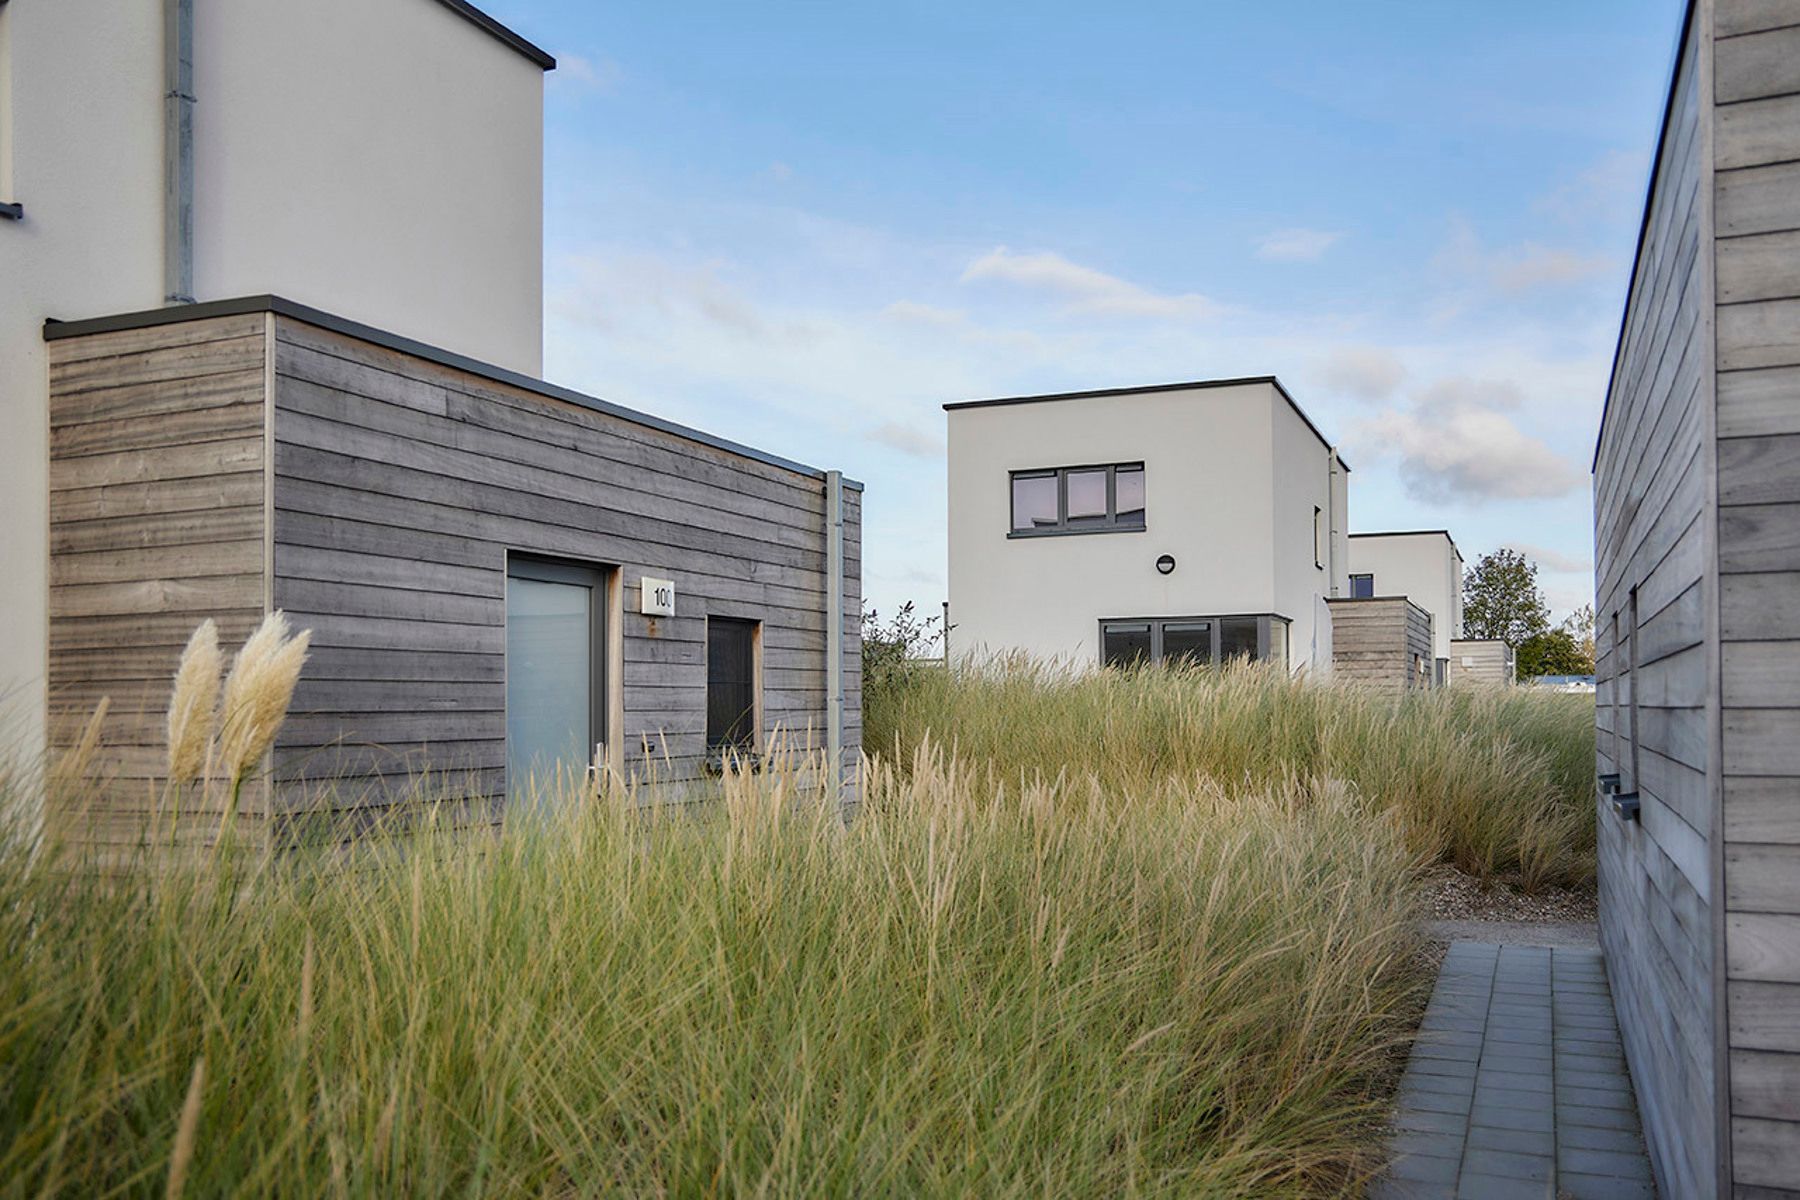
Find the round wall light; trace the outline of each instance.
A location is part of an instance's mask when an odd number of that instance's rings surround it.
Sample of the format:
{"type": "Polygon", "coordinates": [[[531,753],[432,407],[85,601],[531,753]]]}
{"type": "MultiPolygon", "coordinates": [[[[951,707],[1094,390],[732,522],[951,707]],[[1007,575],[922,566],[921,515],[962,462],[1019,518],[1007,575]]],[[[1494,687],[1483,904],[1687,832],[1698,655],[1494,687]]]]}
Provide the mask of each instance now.
{"type": "Polygon", "coordinates": [[[1172,573],[1176,566],[1176,561],[1172,555],[1164,554],[1156,559],[1155,566],[1157,571],[1164,576],[1172,573]]]}

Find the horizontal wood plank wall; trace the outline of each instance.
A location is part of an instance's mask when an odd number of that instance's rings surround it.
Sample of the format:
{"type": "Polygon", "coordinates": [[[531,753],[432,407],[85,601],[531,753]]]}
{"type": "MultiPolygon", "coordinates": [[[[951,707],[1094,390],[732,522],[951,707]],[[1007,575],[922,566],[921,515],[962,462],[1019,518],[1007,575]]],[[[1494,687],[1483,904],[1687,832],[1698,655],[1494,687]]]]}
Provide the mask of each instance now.
{"type": "MultiPolygon", "coordinates": [[[[504,793],[504,563],[509,549],[617,568],[622,585],[623,769],[628,777],[697,778],[705,762],[706,618],[724,616],[761,621],[764,735],[824,747],[824,493],[819,479],[283,317],[276,320],[275,603],[314,632],[313,655],[277,752],[285,807],[325,805],[334,782],[354,776],[384,785],[336,787],[336,804],[375,806],[422,768],[451,774],[474,795],[497,803],[504,793]],[[640,580],[647,574],[676,582],[676,616],[650,619],[639,611],[640,580]]],[[[846,489],[845,614],[846,747],[860,746],[860,493],[846,489]]]]}
{"type": "MultiPolygon", "coordinates": [[[[94,810],[71,813],[72,799],[60,804],[69,835],[106,847],[135,843],[162,802],[169,688],[183,645],[202,619],[215,618],[227,654],[249,634],[264,613],[264,404],[268,318],[252,314],[50,341],[48,345],[51,440],[49,649],[50,741],[54,752],[70,745],[102,696],[111,700],[96,770],[108,781],[94,793],[94,810]]],[[[208,834],[218,818],[197,812],[185,834],[208,834]]]]}
{"type": "Polygon", "coordinates": [[[1600,930],[1624,1044],[1662,1195],[1712,1196],[1719,1185],[1714,879],[1708,770],[1708,659],[1704,643],[1710,587],[1705,410],[1711,396],[1710,167],[1704,123],[1712,110],[1704,83],[1712,0],[1701,0],[1681,51],[1642,248],[1633,279],[1595,467],[1598,752],[1601,771],[1621,771],[1625,788],[1639,792],[1642,820],[1628,823],[1598,809],[1600,930]]]}
{"type": "Polygon", "coordinates": [[[1800,5],[1719,0],[1715,65],[1714,111],[1717,311],[1717,463],[1725,925],[1733,1183],[1758,1195],[1800,1195],[1800,1043],[1791,1034],[1800,1023],[1800,748],[1800,5]]]}
{"type": "Polygon", "coordinates": [[[1452,639],[1447,682],[1454,686],[1482,685],[1491,686],[1506,686],[1515,682],[1511,649],[1502,641],[1452,639]]]}
{"type": "Polygon", "coordinates": [[[1430,614],[1404,597],[1379,597],[1366,599],[1337,598],[1328,600],[1332,623],[1332,675],[1337,680],[1369,684],[1401,690],[1429,685],[1432,656],[1432,630],[1430,614]]]}

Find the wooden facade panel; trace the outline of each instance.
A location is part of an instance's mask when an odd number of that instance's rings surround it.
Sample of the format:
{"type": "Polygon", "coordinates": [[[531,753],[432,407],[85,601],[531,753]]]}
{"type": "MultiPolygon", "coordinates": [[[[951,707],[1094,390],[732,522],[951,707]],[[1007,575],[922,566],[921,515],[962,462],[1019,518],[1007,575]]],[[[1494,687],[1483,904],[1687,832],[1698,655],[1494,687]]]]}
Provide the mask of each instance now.
{"type": "Polygon", "coordinates": [[[1727,906],[1733,911],[1763,913],[1800,913],[1800,845],[1727,844],[1725,857],[1727,906]]]}
{"type": "Polygon", "coordinates": [[[1800,24],[1800,12],[1796,10],[1791,0],[1715,0],[1714,34],[1721,38],[1800,24]]]}
{"type": "Polygon", "coordinates": [[[1750,641],[1726,643],[1721,648],[1721,695],[1726,706],[1761,708],[1800,707],[1800,688],[1796,688],[1795,681],[1800,678],[1800,640],[1784,641],[1750,641]]]}
{"type": "Polygon", "coordinates": [[[1719,172],[1715,185],[1717,231],[1722,238],[1800,228],[1800,162],[1779,162],[1762,166],[1719,172]]]}
{"type": "Polygon", "coordinates": [[[1740,912],[1728,912],[1726,920],[1728,968],[1731,979],[1800,984],[1800,922],[1787,915],[1740,912]]]}
{"type": "MultiPolygon", "coordinates": [[[[1758,370],[1723,372],[1718,378],[1717,434],[1721,438],[1731,438],[1800,433],[1800,367],[1790,366],[1758,370]]],[[[1800,190],[1800,175],[1795,186],[1800,190]]]]}
{"type": "Polygon", "coordinates": [[[1800,505],[1786,504],[1729,506],[1720,510],[1718,569],[1725,573],[1748,572],[1800,572],[1800,505]]]}
{"type": "MultiPolygon", "coordinates": [[[[1724,170],[1800,159],[1800,95],[1770,95],[1766,98],[1746,100],[1717,108],[1715,127],[1717,169],[1724,170]]],[[[1742,90],[1743,84],[1733,90],[1742,90]]]]}
{"type": "MultiPolygon", "coordinates": [[[[398,762],[431,761],[433,744],[451,745],[486,787],[498,787],[505,756],[505,565],[510,551],[598,564],[617,573],[622,725],[611,732],[628,777],[694,778],[705,760],[706,615],[744,616],[763,622],[763,731],[824,728],[824,495],[819,480],[612,416],[284,320],[277,325],[275,580],[277,601],[313,627],[325,666],[300,693],[306,707],[284,733],[280,771],[297,785],[369,760],[383,747],[411,747],[398,762]],[[676,581],[677,616],[650,620],[637,612],[639,580],[648,574],[676,581]]],[[[851,493],[846,509],[845,678],[847,703],[859,703],[860,505],[851,493]]],[[[846,752],[856,753],[860,720],[846,718],[846,752]]]]}
{"type": "Polygon", "coordinates": [[[1800,628],[1800,572],[1729,573],[1719,578],[1721,635],[1724,640],[1773,640],[1793,637],[1800,628]]]}
{"type": "MultiPolygon", "coordinates": [[[[1719,502],[1724,505],[1765,504],[1800,504],[1800,433],[1793,434],[1721,439],[1718,444],[1719,502]]],[[[1800,396],[1794,396],[1794,407],[1800,410],[1800,396]]]]}
{"type": "Polygon", "coordinates": [[[1715,98],[1720,104],[1800,92],[1800,17],[1783,24],[1778,24],[1757,32],[1746,31],[1736,36],[1722,37],[1716,44],[1715,98]]]}
{"type": "Polygon", "coordinates": [[[1734,981],[1729,986],[1728,1000],[1731,1045],[1737,1048],[1800,1053],[1800,1004],[1791,985],[1749,981],[1734,981]]]}
{"type": "Polygon", "coordinates": [[[1800,844],[1800,789],[1793,780],[1783,777],[1730,776],[1723,781],[1723,819],[1726,836],[1733,841],[1767,843],[1800,844]]]}
{"type": "Polygon", "coordinates": [[[1800,364],[1800,300],[1782,299],[1729,305],[1719,308],[1717,328],[1718,369],[1730,371],[1800,364]]]}
{"type": "Polygon", "coordinates": [[[1722,714],[1723,735],[1722,752],[1726,774],[1749,776],[1773,775],[1800,778],[1800,708],[1753,708],[1727,707],[1722,714]]]}
{"type": "Polygon", "coordinates": [[[1789,1189],[1799,1182],[1793,1174],[1793,1165],[1800,1160],[1800,1124],[1790,1120],[1767,1120],[1751,1117],[1733,1117],[1732,1124],[1733,1175],[1735,1184],[1769,1188],[1789,1189]]]}

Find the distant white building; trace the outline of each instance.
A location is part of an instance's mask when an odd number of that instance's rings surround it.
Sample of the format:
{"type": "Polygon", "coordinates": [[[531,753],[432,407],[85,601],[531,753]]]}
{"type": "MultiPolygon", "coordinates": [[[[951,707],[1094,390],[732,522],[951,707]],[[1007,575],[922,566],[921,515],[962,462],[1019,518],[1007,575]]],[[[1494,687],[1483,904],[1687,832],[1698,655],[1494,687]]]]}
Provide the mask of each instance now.
{"type": "Polygon", "coordinates": [[[1242,655],[1326,673],[1333,657],[1328,600],[1347,588],[1347,466],[1274,376],[986,400],[948,404],[949,611],[956,653],[985,654],[1015,650],[1079,665],[1186,658],[1209,662],[1242,655]]]}
{"type": "Polygon", "coordinates": [[[1446,681],[1452,641],[1463,637],[1463,582],[1464,561],[1451,536],[1444,530],[1356,533],[1349,536],[1349,595],[1356,599],[1403,595],[1431,615],[1434,662],[1433,677],[1439,684],[1446,681]]]}
{"type": "Polygon", "coordinates": [[[47,675],[49,435],[44,322],[271,293],[535,377],[542,358],[542,106],[547,54],[461,0],[0,0],[0,513],[0,710],[28,721],[23,737],[35,743],[47,675]]]}

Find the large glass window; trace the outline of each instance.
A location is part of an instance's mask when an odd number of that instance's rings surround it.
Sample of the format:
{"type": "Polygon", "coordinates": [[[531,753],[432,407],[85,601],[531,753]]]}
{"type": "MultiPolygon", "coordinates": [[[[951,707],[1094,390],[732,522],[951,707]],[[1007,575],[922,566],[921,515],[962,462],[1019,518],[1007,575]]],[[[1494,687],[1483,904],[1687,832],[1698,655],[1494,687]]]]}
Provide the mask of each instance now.
{"type": "Polygon", "coordinates": [[[1270,613],[1221,617],[1137,618],[1101,621],[1101,662],[1107,666],[1124,666],[1151,663],[1183,663],[1207,665],[1245,658],[1286,664],[1289,656],[1289,624],[1287,619],[1270,613]]]}
{"type": "Polygon", "coordinates": [[[1145,476],[1142,462],[1020,471],[1011,474],[1011,537],[1074,533],[1140,531],[1145,528],[1145,476]]]}
{"type": "Polygon", "coordinates": [[[1111,667],[1133,667],[1152,661],[1152,625],[1147,622],[1109,622],[1102,629],[1102,652],[1104,665],[1111,667]]]}

